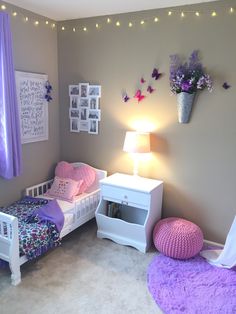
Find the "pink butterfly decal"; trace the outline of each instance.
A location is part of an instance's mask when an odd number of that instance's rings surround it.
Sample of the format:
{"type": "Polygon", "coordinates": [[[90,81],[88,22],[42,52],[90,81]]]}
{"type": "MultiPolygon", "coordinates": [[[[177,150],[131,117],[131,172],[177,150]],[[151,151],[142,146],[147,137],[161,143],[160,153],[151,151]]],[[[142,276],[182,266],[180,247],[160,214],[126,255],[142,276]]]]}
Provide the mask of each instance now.
{"type": "Polygon", "coordinates": [[[161,72],[160,74],[157,68],[154,68],[152,74],[152,78],[155,78],[153,79],[158,80],[162,74],[161,72]]]}
{"type": "Polygon", "coordinates": [[[131,99],[130,98],[126,93],[124,97],[123,96],[123,101],[126,102],[127,102],[131,99]]]}
{"type": "Polygon", "coordinates": [[[153,88],[152,87],[150,84],[147,88],[147,92],[151,93],[150,94],[154,92],[156,90],[153,88]]]}
{"type": "Polygon", "coordinates": [[[144,94],[143,96],[140,89],[138,89],[135,94],[134,97],[135,98],[139,101],[138,102],[142,101],[145,97],[144,94]]]}
{"type": "Polygon", "coordinates": [[[140,81],[143,85],[146,81],[143,77],[142,77],[140,81]]]}

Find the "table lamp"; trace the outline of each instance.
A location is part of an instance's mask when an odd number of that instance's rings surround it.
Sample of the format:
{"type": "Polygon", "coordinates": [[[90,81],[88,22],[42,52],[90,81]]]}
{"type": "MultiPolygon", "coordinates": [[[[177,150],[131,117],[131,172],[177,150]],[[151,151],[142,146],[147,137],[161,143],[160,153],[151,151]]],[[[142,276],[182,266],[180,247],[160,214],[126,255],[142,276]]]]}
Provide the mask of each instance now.
{"type": "Polygon", "coordinates": [[[124,145],[123,147],[123,151],[130,153],[132,153],[134,157],[134,165],[133,174],[137,176],[138,174],[138,168],[139,154],[148,153],[150,152],[150,133],[145,132],[131,131],[127,131],[125,137],[124,145]]]}

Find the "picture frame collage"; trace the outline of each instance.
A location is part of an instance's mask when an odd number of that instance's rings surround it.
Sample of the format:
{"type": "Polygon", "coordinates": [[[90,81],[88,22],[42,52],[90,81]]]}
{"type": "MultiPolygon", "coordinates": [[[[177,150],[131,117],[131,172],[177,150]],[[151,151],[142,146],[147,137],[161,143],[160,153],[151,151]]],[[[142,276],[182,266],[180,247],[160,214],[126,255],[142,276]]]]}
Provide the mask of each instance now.
{"type": "Polygon", "coordinates": [[[70,128],[70,132],[87,132],[90,134],[98,134],[99,125],[99,121],[101,121],[101,114],[100,105],[99,101],[101,97],[101,85],[91,85],[88,83],[80,83],[77,85],[69,85],[69,90],[70,104],[69,108],[70,128]]]}

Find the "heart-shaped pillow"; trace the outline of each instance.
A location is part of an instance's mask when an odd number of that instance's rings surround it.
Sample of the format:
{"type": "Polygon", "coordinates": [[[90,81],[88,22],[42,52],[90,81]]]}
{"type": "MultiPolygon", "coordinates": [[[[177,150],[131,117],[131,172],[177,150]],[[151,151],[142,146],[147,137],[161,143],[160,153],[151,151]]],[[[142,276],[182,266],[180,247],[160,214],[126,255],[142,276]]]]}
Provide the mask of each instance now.
{"type": "Polygon", "coordinates": [[[71,164],[67,162],[63,161],[62,161],[57,164],[55,171],[55,175],[61,178],[69,178],[73,180],[78,181],[83,180],[83,182],[80,187],[78,191],[77,195],[85,192],[94,182],[96,177],[96,173],[94,169],[88,165],[82,165],[78,167],[75,167],[71,164]]]}

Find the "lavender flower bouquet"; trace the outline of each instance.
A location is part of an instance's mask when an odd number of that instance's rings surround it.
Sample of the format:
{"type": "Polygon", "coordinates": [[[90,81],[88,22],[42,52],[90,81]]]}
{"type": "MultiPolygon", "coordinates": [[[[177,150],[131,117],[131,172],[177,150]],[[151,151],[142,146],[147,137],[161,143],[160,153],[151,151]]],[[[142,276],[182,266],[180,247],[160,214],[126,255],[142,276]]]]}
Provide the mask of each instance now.
{"type": "Polygon", "coordinates": [[[179,56],[175,54],[170,56],[170,84],[171,90],[174,94],[178,94],[184,92],[191,94],[195,93],[198,90],[202,90],[206,88],[210,91],[212,91],[212,81],[209,75],[205,73],[205,72],[201,63],[199,60],[198,51],[194,50],[189,58],[189,62],[182,63],[179,56]]]}

